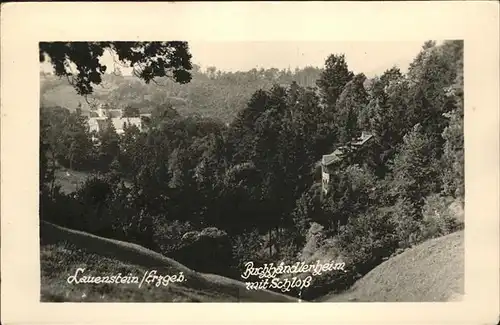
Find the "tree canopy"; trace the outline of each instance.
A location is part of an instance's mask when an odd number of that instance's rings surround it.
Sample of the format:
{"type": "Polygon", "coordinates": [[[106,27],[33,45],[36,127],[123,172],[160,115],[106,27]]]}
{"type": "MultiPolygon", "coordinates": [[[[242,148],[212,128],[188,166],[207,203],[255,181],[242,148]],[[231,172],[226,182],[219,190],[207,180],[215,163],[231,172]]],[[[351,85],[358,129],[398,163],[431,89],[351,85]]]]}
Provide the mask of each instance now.
{"type": "Polygon", "coordinates": [[[108,68],[98,60],[104,55],[105,50],[111,51],[116,64],[132,67],[136,76],[148,83],[156,77],[169,77],[179,83],[188,83],[191,79],[191,56],[187,42],[176,41],[162,42],[119,42],[39,42],[39,59],[42,64],[48,57],[56,75],[67,78],[80,95],[92,94],[94,85],[99,85],[102,81],[101,77],[108,68]],[[72,70],[74,65],[77,71],[72,70]]]}

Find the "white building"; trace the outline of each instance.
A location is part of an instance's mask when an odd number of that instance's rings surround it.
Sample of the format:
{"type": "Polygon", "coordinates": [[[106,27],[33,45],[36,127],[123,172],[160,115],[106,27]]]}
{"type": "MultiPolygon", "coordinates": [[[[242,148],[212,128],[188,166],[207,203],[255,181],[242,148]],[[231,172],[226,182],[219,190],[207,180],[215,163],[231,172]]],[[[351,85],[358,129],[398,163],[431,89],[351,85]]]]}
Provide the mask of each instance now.
{"type": "Polygon", "coordinates": [[[133,125],[138,126],[139,130],[143,131],[142,117],[122,117],[122,111],[118,109],[104,109],[100,106],[95,112],[98,116],[90,117],[88,121],[90,132],[94,131],[97,133],[106,129],[107,123],[109,117],[116,131],[119,135],[124,133],[125,125],[133,125]]]}

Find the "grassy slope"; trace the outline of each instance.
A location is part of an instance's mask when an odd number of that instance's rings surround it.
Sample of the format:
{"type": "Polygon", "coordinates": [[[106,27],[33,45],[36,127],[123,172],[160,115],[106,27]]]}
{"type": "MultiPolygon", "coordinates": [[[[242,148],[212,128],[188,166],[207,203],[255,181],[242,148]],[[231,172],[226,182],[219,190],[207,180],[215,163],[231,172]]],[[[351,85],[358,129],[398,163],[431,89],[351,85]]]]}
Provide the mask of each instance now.
{"type": "Polygon", "coordinates": [[[82,185],[90,175],[89,173],[63,169],[58,169],[55,173],[56,184],[61,186],[61,191],[66,194],[68,194],[76,191],[78,187],[82,185]]]}
{"type": "Polygon", "coordinates": [[[66,108],[73,112],[81,103],[82,107],[82,111],[85,113],[89,111],[90,109],[87,103],[83,97],[79,96],[73,88],[69,85],[59,85],[51,89],[46,90],[45,92],[41,94],[41,102],[46,106],[58,106],[66,108]]]}
{"type": "MultiPolygon", "coordinates": [[[[55,183],[61,187],[61,193],[68,194],[74,192],[85,183],[85,181],[93,174],[89,172],[71,170],[63,168],[56,170],[55,175],[55,183]]],[[[133,186],[130,182],[125,180],[125,185],[128,187],[133,186]]]]}
{"type": "Polygon", "coordinates": [[[455,301],[460,299],[464,292],[464,232],[460,231],[449,235],[427,241],[386,261],[374,269],[361,279],[349,290],[345,293],[337,295],[328,295],[319,299],[320,301],[337,302],[357,301],[366,302],[395,302],[399,301],[410,302],[455,301]]]}
{"type": "Polygon", "coordinates": [[[137,302],[172,302],[177,301],[200,302],[296,302],[295,298],[268,291],[262,291],[246,290],[245,283],[215,275],[202,274],[189,269],[181,264],[160,254],[134,244],[108,239],[42,222],[41,227],[41,301],[93,301],[120,302],[124,301],[137,302]],[[183,271],[186,280],[181,283],[174,283],[164,287],[155,287],[151,285],[140,288],[133,284],[128,285],[120,284],[67,284],[66,279],[75,272],[78,267],[85,267],[87,275],[99,276],[122,273],[122,275],[131,273],[141,278],[144,271],[157,270],[159,275],[173,275],[183,271]]]}
{"type": "MultiPolygon", "coordinates": [[[[69,84],[66,79],[53,76],[41,77],[41,88],[40,99],[43,104],[47,106],[58,106],[66,108],[73,112],[81,103],[82,112],[86,115],[90,111],[90,107],[84,97],[79,95],[74,88],[74,87],[69,84]]],[[[105,80],[103,84],[95,87],[93,94],[88,97],[90,103],[97,102],[99,98],[106,97],[110,92],[118,86],[113,80],[110,80],[109,76],[105,76],[105,80]]]]}

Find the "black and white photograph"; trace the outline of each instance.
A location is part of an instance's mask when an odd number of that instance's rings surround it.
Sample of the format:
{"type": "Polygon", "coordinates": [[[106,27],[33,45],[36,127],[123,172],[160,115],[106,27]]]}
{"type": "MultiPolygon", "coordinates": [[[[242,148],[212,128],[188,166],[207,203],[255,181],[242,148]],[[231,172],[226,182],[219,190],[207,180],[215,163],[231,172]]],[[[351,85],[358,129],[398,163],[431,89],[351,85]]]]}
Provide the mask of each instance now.
{"type": "Polygon", "coordinates": [[[40,42],[40,224],[41,302],[425,302],[458,300],[464,293],[464,223],[463,40],[430,40],[419,42],[244,42],[200,43],[179,40],[142,42],[40,42]]]}
{"type": "Polygon", "coordinates": [[[500,104],[499,3],[461,1],[257,2],[92,2],[2,3],[0,129],[1,172],[0,301],[2,324],[318,324],[496,324],[500,318],[500,204],[500,104]]]}

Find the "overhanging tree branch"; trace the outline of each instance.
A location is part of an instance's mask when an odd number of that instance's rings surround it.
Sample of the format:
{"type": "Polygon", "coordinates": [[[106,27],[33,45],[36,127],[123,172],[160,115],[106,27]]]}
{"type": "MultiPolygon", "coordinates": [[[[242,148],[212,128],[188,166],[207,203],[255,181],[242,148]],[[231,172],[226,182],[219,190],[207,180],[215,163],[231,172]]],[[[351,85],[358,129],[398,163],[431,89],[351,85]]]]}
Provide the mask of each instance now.
{"type": "Polygon", "coordinates": [[[92,93],[95,85],[101,85],[103,81],[101,77],[106,72],[106,67],[99,62],[99,58],[103,55],[105,50],[110,52],[115,64],[125,66],[140,67],[140,71],[134,71],[134,75],[148,83],[156,77],[171,76],[174,81],[182,84],[187,83],[191,80],[191,57],[187,42],[173,41],[169,42],[40,42],[39,47],[39,62],[44,62],[46,57],[50,58],[50,63],[53,67],[57,76],[65,76],[69,74],[65,69],[73,63],[80,72],[76,75],[71,73],[74,77],[71,83],[80,95],[88,95],[92,93]]]}

